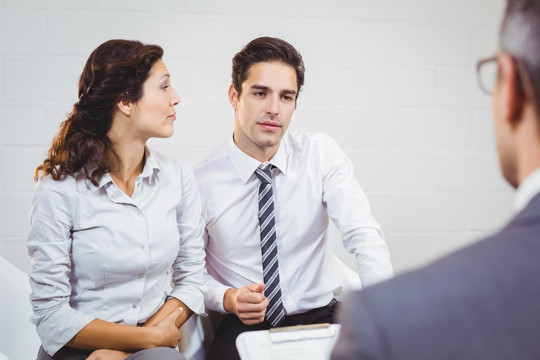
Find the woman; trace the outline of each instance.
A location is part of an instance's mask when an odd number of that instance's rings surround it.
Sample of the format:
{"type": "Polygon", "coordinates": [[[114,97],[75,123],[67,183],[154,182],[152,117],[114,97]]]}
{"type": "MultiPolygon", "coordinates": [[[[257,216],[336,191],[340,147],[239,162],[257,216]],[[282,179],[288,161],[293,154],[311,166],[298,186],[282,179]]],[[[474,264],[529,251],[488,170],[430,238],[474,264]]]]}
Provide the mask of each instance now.
{"type": "Polygon", "coordinates": [[[31,213],[32,227],[26,243],[33,263],[30,278],[32,289],[33,320],[42,343],[37,359],[183,359],[175,348],[180,337],[179,328],[193,312],[203,314],[204,283],[203,278],[204,257],[202,236],[204,228],[196,186],[191,172],[174,160],[146,147],[147,140],[152,137],[164,138],[173,135],[174,108],[181,101],[170,83],[170,76],[162,60],[163,51],[159,46],[143,44],[137,41],[110,40],[96,48],[87,61],[79,82],[79,100],[55,137],[47,158],[36,170],[36,184],[31,213]],[[173,287],[171,291],[170,272],[171,267],[173,287]]]}

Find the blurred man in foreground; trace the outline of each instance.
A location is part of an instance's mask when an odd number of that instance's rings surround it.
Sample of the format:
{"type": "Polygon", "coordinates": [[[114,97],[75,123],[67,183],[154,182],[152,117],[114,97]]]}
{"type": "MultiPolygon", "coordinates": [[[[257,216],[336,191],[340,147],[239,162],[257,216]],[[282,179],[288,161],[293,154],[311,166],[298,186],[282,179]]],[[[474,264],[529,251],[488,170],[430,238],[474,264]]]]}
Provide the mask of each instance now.
{"type": "Polygon", "coordinates": [[[342,325],[341,333],[332,355],[333,359],[540,359],[540,118],[539,114],[540,74],[540,0],[508,0],[500,36],[500,50],[494,57],[478,62],[478,70],[482,88],[492,92],[494,122],[500,165],[505,178],[517,191],[515,202],[515,217],[500,232],[469,247],[446,257],[424,268],[349,295],[339,315],[342,325]],[[489,66],[494,66],[491,89],[484,75],[489,66]]]}

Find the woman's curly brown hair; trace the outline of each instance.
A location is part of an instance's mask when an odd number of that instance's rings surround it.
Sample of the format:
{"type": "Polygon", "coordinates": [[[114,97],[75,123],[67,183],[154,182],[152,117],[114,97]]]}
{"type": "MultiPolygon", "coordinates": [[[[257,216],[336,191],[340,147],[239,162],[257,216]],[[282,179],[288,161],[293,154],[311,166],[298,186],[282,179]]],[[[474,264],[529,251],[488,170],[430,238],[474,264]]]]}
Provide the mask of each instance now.
{"type": "Polygon", "coordinates": [[[35,175],[35,181],[41,176],[50,175],[53,179],[58,180],[81,171],[84,176],[97,186],[103,174],[111,171],[111,166],[107,156],[111,146],[111,142],[107,135],[111,126],[116,103],[123,100],[136,102],[143,96],[143,83],[148,78],[151,66],[163,56],[163,49],[156,45],[145,45],[138,41],[122,40],[110,40],[97,47],[88,58],[79,81],[78,91],[79,101],[73,105],[73,109],[66,120],[62,122],[49,150],[48,156],[36,170],[35,175]]]}

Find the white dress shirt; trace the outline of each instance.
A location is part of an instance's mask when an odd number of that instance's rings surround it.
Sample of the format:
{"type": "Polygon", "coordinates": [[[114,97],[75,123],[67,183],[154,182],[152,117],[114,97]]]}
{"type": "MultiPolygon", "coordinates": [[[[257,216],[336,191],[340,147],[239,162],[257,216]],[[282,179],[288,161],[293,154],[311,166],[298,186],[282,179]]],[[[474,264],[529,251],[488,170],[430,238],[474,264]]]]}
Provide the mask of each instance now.
{"type": "MultiPolygon", "coordinates": [[[[353,175],[352,163],[339,147],[334,140],[323,134],[310,135],[287,132],[283,138],[277,152],[269,162],[277,168],[273,172],[273,186],[280,279],[283,301],[287,314],[301,313],[328,304],[338,290],[343,288],[345,282],[340,277],[327,235],[329,217],[340,231],[345,248],[356,256],[361,284],[365,286],[392,276],[392,268],[388,250],[379,225],[372,216],[369,204],[363,191],[353,175]]],[[[223,312],[223,295],[228,288],[238,288],[253,283],[263,283],[263,278],[258,217],[258,191],[259,181],[253,171],[262,163],[242,152],[232,140],[214,151],[194,169],[201,195],[203,215],[206,222],[205,237],[206,244],[207,290],[204,302],[210,309],[223,312]]]]}
{"type": "Polygon", "coordinates": [[[56,181],[49,176],[39,179],[36,185],[31,211],[31,229],[26,243],[33,263],[30,279],[32,289],[31,300],[34,313],[32,318],[46,352],[52,355],[95,318],[122,324],[136,325],[147,320],[164,304],[168,295],[178,298],[197,314],[204,314],[204,260],[203,239],[204,223],[200,211],[200,200],[192,172],[177,161],[153,151],[146,150],[147,158],[142,174],[137,177],[134,193],[130,198],[116,186],[108,173],[103,176],[97,187],[84,177],[67,176],[64,180],[56,181]],[[172,286],[169,271],[172,267],[172,286]]]}
{"type": "Polygon", "coordinates": [[[528,204],[536,195],[540,193],[540,168],[535,170],[524,179],[519,186],[516,193],[514,203],[514,209],[515,213],[517,213],[524,209],[528,204]]]}

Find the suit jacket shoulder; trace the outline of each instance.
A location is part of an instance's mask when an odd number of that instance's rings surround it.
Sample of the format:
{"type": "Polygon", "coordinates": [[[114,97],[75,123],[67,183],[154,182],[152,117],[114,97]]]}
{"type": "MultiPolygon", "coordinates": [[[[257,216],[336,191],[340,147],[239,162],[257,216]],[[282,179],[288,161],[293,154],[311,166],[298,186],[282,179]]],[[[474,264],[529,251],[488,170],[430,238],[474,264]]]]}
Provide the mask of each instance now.
{"type": "Polygon", "coordinates": [[[540,242],[540,194],[501,231],[475,244],[441,259],[422,269],[399,276],[394,279],[353,294],[346,300],[341,315],[343,325],[342,332],[335,349],[333,358],[406,359],[530,359],[540,357],[540,242]]]}

